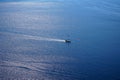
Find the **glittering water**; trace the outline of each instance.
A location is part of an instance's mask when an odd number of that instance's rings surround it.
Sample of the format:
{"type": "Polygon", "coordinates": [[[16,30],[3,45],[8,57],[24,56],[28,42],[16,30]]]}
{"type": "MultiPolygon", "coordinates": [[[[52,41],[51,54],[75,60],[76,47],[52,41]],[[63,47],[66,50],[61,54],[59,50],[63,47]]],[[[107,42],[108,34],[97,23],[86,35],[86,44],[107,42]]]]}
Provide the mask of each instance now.
{"type": "Polygon", "coordinates": [[[0,2],[0,80],[120,80],[120,71],[119,67],[120,67],[119,59],[120,55],[120,36],[119,38],[120,30],[120,1],[118,0],[78,0],[56,0],[52,1],[48,0],[44,1],[42,0],[35,2],[17,2],[13,1],[9,2],[2,0],[4,2],[0,2]],[[71,40],[73,43],[65,43],[65,40],[71,40]]]}

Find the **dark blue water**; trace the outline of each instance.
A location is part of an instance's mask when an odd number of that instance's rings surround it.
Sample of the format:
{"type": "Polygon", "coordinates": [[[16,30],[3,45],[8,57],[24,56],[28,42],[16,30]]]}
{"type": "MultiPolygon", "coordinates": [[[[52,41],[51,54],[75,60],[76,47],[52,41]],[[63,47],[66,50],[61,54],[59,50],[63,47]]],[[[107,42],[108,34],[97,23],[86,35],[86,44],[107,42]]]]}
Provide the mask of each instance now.
{"type": "Polygon", "coordinates": [[[0,3],[0,80],[119,80],[120,78],[120,0],[55,0],[47,1],[43,0],[32,2],[26,0],[27,2],[22,1],[22,2],[13,1],[9,0],[3,0],[0,3]],[[73,42],[69,43],[65,43],[64,39],[69,39],[73,42]]]}

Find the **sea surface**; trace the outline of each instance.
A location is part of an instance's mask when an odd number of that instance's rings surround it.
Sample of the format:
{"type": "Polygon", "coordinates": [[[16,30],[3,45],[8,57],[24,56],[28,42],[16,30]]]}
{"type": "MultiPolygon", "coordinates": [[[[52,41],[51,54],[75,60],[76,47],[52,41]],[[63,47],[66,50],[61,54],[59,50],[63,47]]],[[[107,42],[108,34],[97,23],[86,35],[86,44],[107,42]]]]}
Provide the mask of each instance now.
{"type": "Polygon", "coordinates": [[[20,1],[18,0],[1,0],[0,3],[0,80],[120,80],[120,0],[37,0],[33,1],[25,0],[20,1]],[[71,43],[66,43],[65,40],[71,40],[71,43]]]}

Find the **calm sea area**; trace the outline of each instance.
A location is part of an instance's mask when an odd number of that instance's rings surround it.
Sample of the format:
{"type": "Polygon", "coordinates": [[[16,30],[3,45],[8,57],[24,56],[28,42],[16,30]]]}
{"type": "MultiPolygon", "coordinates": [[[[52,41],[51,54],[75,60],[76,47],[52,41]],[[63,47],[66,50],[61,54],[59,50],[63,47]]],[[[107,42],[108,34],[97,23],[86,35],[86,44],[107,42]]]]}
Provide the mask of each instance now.
{"type": "Polygon", "coordinates": [[[1,0],[0,5],[0,80],[120,80],[120,0],[38,0],[34,1],[25,0],[27,1],[9,0],[1,0]],[[66,43],[65,40],[70,40],[72,43],[66,43]]]}

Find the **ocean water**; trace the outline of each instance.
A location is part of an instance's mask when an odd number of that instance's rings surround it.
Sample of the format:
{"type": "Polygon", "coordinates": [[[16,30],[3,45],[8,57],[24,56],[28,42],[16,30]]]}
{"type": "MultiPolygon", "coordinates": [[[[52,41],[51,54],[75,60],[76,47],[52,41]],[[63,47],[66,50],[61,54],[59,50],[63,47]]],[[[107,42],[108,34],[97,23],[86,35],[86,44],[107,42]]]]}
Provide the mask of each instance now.
{"type": "Polygon", "coordinates": [[[41,0],[37,1],[37,0],[33,2],[28,0],[24,1],[10,0],[1,0],[0,5],[0,80],[120,80],[120,0],[41,0]],[[71,43],[65,43],[65,39],[71,40],[71,43]]]}

